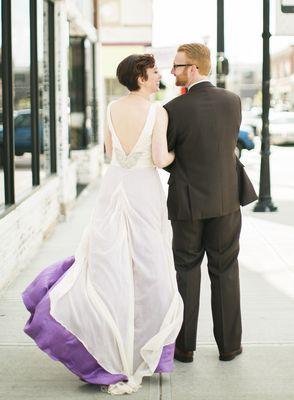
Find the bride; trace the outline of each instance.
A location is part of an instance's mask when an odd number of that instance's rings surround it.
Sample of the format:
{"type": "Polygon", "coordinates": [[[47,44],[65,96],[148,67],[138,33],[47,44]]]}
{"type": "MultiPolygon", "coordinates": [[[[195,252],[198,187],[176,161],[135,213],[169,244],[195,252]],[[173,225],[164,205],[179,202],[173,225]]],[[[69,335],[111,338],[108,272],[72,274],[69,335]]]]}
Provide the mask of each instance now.
{"type": "Polygon", "coordinates": [[[159,90],[160,75],[152,55],[130,55],[120,63],[117,69],[118,81],[129,89],[129,94],[110,103],[107,110],[108,129],[105,139],[106,152],[112,161],[103,179],[92,215],[74,255],[43,270],[23,293],[23,300],[31,316],[25,327],[25,332],[34,339],[38,346],[52,358],[59,361],[84,381],[99,385],[106,385],[109,394],[120,394],[137,392],[144,376],[150,376],[155,372],[170,372],[173,367],[174,343],[182,323],[183,307],[182,300],[178,292],[171,245],[172,233],[167,215],[166,200],[156,167],[162,168],[173,162],[174,154],[168,152],[166,135],[168,119],[166,111],[158,104],[150,102],[150,96],[159,90]]]}

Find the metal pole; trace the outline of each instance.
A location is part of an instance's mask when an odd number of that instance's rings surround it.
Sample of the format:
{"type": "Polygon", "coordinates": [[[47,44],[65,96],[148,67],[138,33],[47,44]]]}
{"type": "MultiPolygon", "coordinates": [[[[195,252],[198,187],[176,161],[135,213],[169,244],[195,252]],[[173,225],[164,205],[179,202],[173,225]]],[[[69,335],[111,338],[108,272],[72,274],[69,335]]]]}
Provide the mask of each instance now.
{"type": "Polygon", "coordinates": [[[40,184],[40,147],[39,124],[39,91],[38,72],[38,68],[37,25],[37,0],[30,0],[30,60],[31,64],[30,75],[31,104],[31,130],[32,152],[32,181],[34,187],[40,184]]]}
{"type": "Polygon", "coordinates": [[[55,4],[50,1],[48,3],[48,24],[49,56],[49,104],[50,109],[49,113],[50,117],[50,157],[51,173],[56,173],[57,171],[56,141],[56,113],[55,106],[56,108],[55,93],[55,18],[54,11],[55,4]]]}
{"type": "MultiPolygon", "coordinates": [[[[92,97],[93,105],[93,129],[94,133],[93,137],[94,143],[98,143],[98,115],[97,94],[97,83],[96,79],[97,71],[96,72],[97,66],[97,58],[96,60],[97,52],[97,44],[93,42],[92,47],[92,64],[93,74],[92,78],[93,82],[93,93],[92,97]]],[[[96,29],[99,29],[98,23],[99,13],[98,15],[99,10],[99,6],[98,1],[94,0],[93,1],[93,8],[94,12],[93,19],[93,24],[96,29]]]]}
{"type": "Polygon", "coordinates": [[[224,0],[217,0],[217,68],[216,75],[217,83],[217,87],[220,87],[225,88],[225,75],[221,73],[220,72],[220,64],[224,58],[224,0]]]}
{"type": "Polygon", "coordinates": [[[98,130],[97,107],[97,97],[96,76],[96,43],[92,44],[92,72],[93,70],[92,77],[93,86],[92,95],[92,99],[93,111],[92,109],[93,115],[93,132],[94,130],[93,137],[94,143],[98,143],[98,130]]]}
{"type": "Polygon", "coordinates": [[[270,95],[270,53],[269,49],[270,37],[271,35],[269,30],[270,18],[270,0],[263,0],[263,35],[262,33],[263,41],[263,68],[262,91],[262,131],[261,154],[260,182],[259,189],[259,198],[254,210],[256,212],[275,211],[278,209],[273,205],[271,197],[270,176],[270,162],[269,164],[270,148],[269,123],[270,95]]]}
{"type": "Polygon", "coordinates": [[[13,105],[13,89],[12,56],[12,44],[11,37],[12,39],[11,18],[11,0],[2,1],[1,8],[2,6],[2,83],[3,105],[3,157],[4,171],[5,193],[5,204],[10,205],[15,203],[15,190],[14,186],[15,180],[15,176],[14,155],[15,151],[14,130],[13,105]]]}

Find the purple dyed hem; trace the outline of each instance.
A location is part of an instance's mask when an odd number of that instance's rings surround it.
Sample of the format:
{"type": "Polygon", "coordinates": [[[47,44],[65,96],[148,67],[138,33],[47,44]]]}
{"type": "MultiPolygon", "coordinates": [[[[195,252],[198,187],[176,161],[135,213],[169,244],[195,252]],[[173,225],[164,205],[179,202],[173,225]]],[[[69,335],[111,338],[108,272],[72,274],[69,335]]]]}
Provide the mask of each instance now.
{"type": "MultiPolygon", "coordinates": [[[[31,315],[23,330],[35,341],[39,348],[45,352],[54,360],[60,361],[73,373],[83,380],[93,384],[103,384],[107,385],[116,383],[120,381],[127,381],[127,377],[120,374],[112,374],[102,368],[84,346],[73,334],[68,331],[50,315],[50,303],[49,290],[62,278],[64,274],[73,264],[75,260],[73,256],[71,256],[50,266],[43,270],[27,288],[22,295],[23,301],[31,315]]],[[[173,368],[173,360],[175,344],[164,346],[160,360],[155,372],[171,372],[173,368]]]]}

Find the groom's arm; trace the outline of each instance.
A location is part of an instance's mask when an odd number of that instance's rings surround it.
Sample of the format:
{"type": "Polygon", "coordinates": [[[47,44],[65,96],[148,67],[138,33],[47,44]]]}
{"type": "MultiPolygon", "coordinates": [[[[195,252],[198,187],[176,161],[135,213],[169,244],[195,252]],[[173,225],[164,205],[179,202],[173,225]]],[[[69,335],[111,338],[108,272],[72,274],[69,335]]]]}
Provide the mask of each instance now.
{"type": "MultiPolygon", "coordinates": [[[[163,106],[166,110],[168,114],[168,118],[167,137],[168,151],[175,151],[176,143],[176,130],[173,119],[172,113],[169,107],[169,103],[168,103],[163,106]]],[[[171,164],[163,169],[170,173],[172,170],[175,164],[175,159],[171,164]]]]}

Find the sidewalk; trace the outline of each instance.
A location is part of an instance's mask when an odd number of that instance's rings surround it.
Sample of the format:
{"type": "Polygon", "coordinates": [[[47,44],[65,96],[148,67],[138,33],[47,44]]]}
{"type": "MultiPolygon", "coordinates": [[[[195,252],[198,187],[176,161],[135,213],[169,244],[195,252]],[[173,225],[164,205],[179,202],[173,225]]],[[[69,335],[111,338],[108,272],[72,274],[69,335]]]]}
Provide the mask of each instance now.
{"type": "MultiPolygon", "coordinates": [[[[243,325],[243,341],[244,353],[233,361],[228,363],[220,362],[212,331],[209,282],[205,265],[201,266],[203,276],[197,352],[194,363],[185,365],[176,361],[174,373],[145,379],[141,390],[130,398],[137,400],[223,400],[287,400],[294,399],[294,217],[291,213],[293,206],[293,189],[282,183],[275,200],[280,209],[278,213],[267,213],[263,214],[251,213],[252,205],[243,209],[243,225],[241,241],[240,267],[243,325]]],[[[98,186],[91,189],[85,189],[68,221],[58,225],[53,235],[43,245],[29,268],[19,275],[13,286],[3,293],[0,302],[0,399],[9,400],[52,399],[56,400],[109,399],[109,395],[99,392],[95,386],[84,384],[59,363],[55,362],[37,348],[31,340],[22,331],[29,314],[22,304],[20,294],[38,272],[55,261],[73,254],[83,229],[94,205],[98,190],[98,186]]],[[[257,181],[256,164],[256,155],[252,154],[246,159],[250,175],[257,181]]],[[[167,177],[163,173],[163,181],[167,177]]]]}

